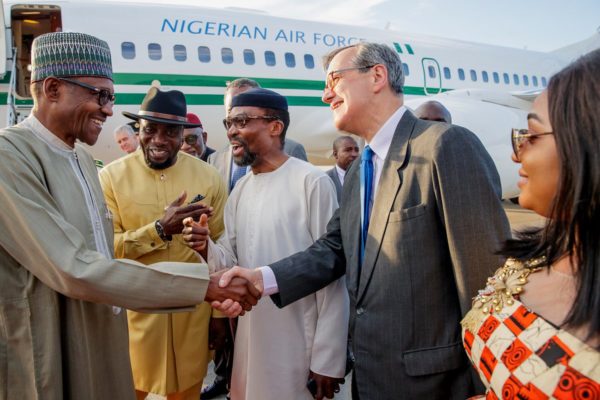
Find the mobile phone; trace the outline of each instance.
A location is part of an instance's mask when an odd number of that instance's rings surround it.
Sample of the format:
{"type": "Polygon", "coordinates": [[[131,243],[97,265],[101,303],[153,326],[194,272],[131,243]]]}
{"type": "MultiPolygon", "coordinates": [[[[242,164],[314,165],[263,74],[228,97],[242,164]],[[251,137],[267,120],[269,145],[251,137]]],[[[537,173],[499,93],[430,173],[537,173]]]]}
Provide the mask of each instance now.
{"type": "Polygon", "coordinates": [[[306,386],[309,391],[313,397],[314,398],[316,397],[317,391],[317,384],[315,380],[311,378],[308,381],[306,386]]]}
{"type": "Polygon", "coordinates": [[[200,201],[204,199],[206,197],[200,194],[197,194],[190,202],[189,204],[192,204],[200,201]]]}

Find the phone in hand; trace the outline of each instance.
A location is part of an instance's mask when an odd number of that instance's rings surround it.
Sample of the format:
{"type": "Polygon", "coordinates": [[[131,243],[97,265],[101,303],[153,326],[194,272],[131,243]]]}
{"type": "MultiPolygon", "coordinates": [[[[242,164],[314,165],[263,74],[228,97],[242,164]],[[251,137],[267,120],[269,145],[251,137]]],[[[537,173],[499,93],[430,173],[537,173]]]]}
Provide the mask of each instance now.
{"type": "Polygon", "coordinates": [[[198,194],[188,203],[191,204],[196,203],[204,199],[206,197],[200,194],[198,194]]]}
{"type": "Polygon", "coordinates": [[[315,380],[311,378],[308,381],[306,386],[309,391],[313,397],[314,398],[316,398],[317,390],[317,384],[315,380]]]}

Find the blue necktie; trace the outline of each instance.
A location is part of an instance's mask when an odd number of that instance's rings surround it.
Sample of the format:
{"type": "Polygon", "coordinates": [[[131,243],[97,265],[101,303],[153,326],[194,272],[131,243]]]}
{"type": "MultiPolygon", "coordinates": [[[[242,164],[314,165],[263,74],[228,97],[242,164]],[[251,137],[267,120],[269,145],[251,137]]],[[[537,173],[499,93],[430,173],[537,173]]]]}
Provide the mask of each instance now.
{"type": "Polygon", "coordinates": [[[361,237],[360,257],[361,265],[363,260],[365,251],[365,246],[368,232],[371,208],[373,185],[373,163],[372,159],[374,153],[368,145],[364,149],[361,158],[361,167],[360,171],[361,185],[361,220],[362,224],[361,237]]]}
{"type": "Polygon", "coordinates": [[[236,170],[233,173],[231,178],[230,191],[231,192],[235,186],[238,180],[240,179],[246,174],[247,168],[246,166],[238,166],[236,170]]]}

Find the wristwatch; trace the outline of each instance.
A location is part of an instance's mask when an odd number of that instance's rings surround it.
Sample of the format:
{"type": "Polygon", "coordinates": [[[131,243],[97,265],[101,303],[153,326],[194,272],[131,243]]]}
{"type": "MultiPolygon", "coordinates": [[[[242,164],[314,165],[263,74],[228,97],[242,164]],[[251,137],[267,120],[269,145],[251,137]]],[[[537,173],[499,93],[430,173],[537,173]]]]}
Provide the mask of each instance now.
{"type": "Polygon", "coordinates": [[[168,235],[166,234],[165,233],[163,226],[161,225],[159,220],[156,220],[155,224],[155,228],[160,238],[164,241],[171,241],[172,239],[172,235],[168,235]]]}

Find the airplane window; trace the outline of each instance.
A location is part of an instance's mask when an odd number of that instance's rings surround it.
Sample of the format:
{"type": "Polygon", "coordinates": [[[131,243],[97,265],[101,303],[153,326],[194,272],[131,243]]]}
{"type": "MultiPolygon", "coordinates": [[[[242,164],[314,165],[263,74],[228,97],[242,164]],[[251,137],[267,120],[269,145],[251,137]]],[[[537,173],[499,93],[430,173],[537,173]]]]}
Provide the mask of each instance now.
{"type": "Polygon", "coordinates": [[[265,62],[267,66],[274,66],[276,63],[275,55],[274,52],[270,51],[265,51],[265,62]]]}
{"type": "Polygon", "coordinates": [[[489,79],[487,71],[482,71],[482,78],[483,82],[488,82],[489,80],[489,79]]]}
{"type": "Polygon", "coordinates": [[[243,52],[244,61],[246,65],[254,65],[255,63],[255,54],[253,50],[249,49],[245,49],[243,52]]]}
{"type": "Polygon", "coordinates": [[[153,60],[160,60],[162,57],[161,47],[160,44],[156,43],[149,43],[148,46],[148,54],[150,59],[153,60]]]}
{"type": "Polygon", "coordinates": [[[436,72],[434,67],[432,66],[428,66],[428,72],[430,77],[432,78],[436,78],[436,72]]]}
{"type": "Polygon", "coordinates": [[[470,76],[471,80],[475,82],[476,80],[477,82],[477,74],[475,70],[471,69],[470,72],[470,76]]]}
{"type": "Polygon", "coordinates": [[[510,84],[510,82],[509,75],[507,73],[503,73],[503,79],[505,84],[510,84]]]}
{"type": "Polygon", "coordinates": [[[402,63],[403,72],[404,76],[409,76],[410,72],[408,64],[404,63],[402,63]]]}
{"type": "Polygon", "coordinates": [[[532,76],[532,82],[533,86],[537,87],[538,85],[538,80],[536,76],[532,76]]]}
{"type": "Polygon", "coordinates": [[[494,83],[498,84],[500,82],[499,75],[497,72],[493,72],[493,77],[494,83]]]}
{"type": "Polygon", "coordinates": [[[515,85],[519,85],[520,79],[519,81],[519,76],[517,74],[513,74],[513,81],[515,85]]]}
{"type": "Polygon", "coordinates": [[[547,86],[547,81],[546,77],[541,77],[542,86],[545,87],[547,86]]]}
{"type": "Polygon", "coordinates": [[[221,56],[223,63],[228,64],[232,64],[233,62],[233,52],[231,48],[222,48],[221,51],[221,56]]]}
{"type": "Polygon", "coordinates": [[[207,63],[211,61],[211,57],[210,50],[208,47],[204,46],[199,46],[198,49],[198,57],[199,61],[203,63],[207,63]]]}
{"type": "Polygon", "coordinates": [[[307,69],[314,69],[315,65],[313,56],[309,54],[305,54],[304,56],[304,60],[305,66],[307,69]]]}
{"type": "Polygon", "coordinates": [[[523,82],[525,86],[529,86],[529,80],[527,75],[523,75],[523,82]]]}
{"type": "Polygon", "coordinates": [[[121,47],[122,54],[123,58],[128,59],[134,59],[135,57],[135,47],[134,43],[130,42],[122,42],[121,47]]]}
{"type": "Polygon", "coordinates": [[[176,61],[186,61],[187,57],[186,47],[183,45],[174,45],[173,49],[174,51],[174,57],[176,61]]]}
{"type": "Polygon", "coordinates": [[[292,68],[294,68],[296,65],[295,57],[293,53],[285,53],[285,60],[287,67],[292,68]]]}
{"type": "Polygon", "coordinates": [[[459,79],[464,81],[465,79],[465,74],[463,69],[461,68],[459,68],[458,71],[459,79]]]}
{"type": "Polygon", "coordinates": [[[448,67],[444,67],[443,70],[445,79],[451,79],[451,72],[449,68],[448,67]]]}

